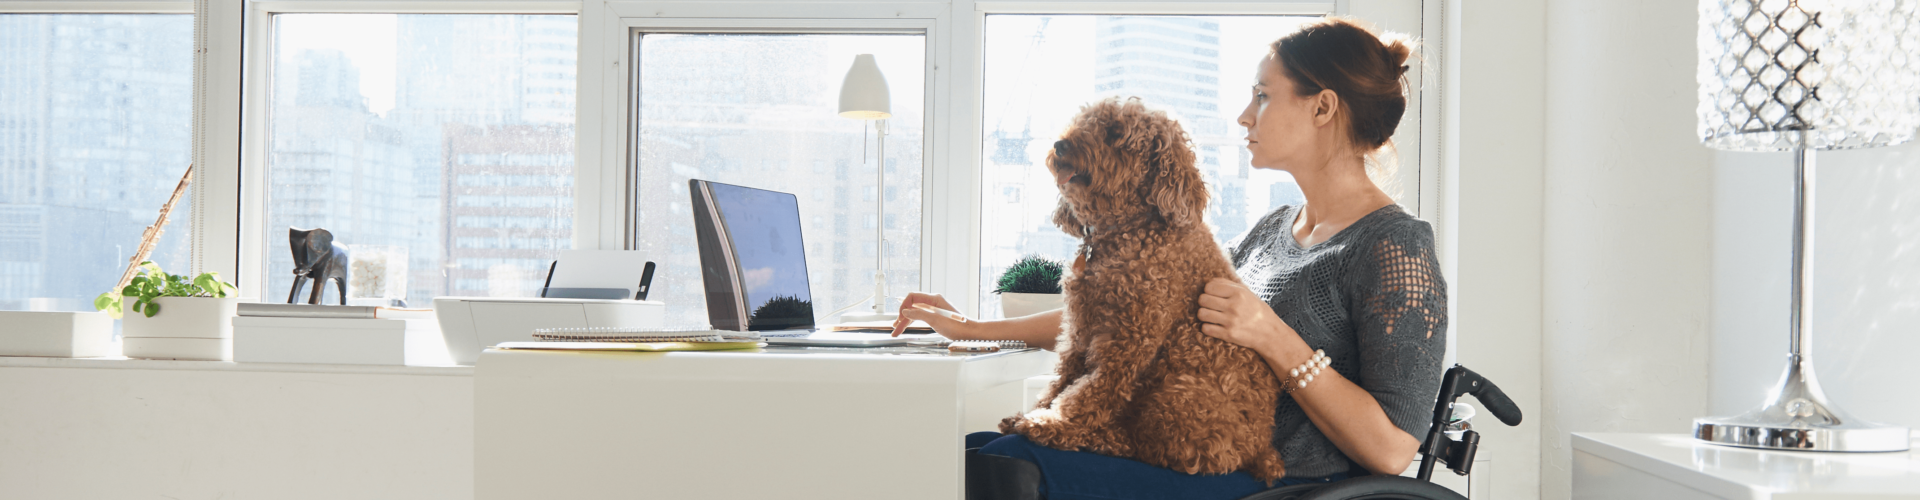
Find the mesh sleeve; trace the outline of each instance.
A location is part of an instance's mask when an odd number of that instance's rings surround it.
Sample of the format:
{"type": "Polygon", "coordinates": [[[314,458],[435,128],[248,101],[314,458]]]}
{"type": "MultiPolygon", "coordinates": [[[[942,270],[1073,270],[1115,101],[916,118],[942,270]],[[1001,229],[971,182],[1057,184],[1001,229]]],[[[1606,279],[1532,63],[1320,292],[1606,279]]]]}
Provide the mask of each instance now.
{"type": "Polygon", "coordinates": [[[1446,284],[1439,271],[1430,225],[1417,220],[1407,220],[1389,227],[1358,249],[1348,285],[1353,302],[1349,310],[1357,315],[1355,329],[1361,364],[1356,383],[1373,395],[1392,422],[1418,439],[1426,433],[1442,373],[1447,327],[1446,284]]]}

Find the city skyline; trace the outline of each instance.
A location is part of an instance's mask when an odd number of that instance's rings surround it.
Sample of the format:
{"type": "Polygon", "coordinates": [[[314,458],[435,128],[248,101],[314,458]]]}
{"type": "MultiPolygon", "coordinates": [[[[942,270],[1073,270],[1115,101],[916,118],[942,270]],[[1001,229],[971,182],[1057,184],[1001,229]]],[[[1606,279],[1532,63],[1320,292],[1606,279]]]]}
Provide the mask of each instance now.
{"type": "MultiPolygon", "coordinates": [[[[0,94],[0,310],[92,310],[92,298],[111,289],[190,162],[190,129],[193,56],[191,15],[128,15],[16,14],[0,16],[0,94]]],[[[172,273],[188,273],[191,197],[175,206],[168,226],[149,259],[172,273]]]]}
{"type": "Polygon", "coordinates": [[[404,249],[407,255],[406,299],[411,306],[429,307],[431,297],[453,295],[535,296],[550,261],[572,244],[572,168],[575,17],[560,15],[468,15],[282,14],[275,17],[277,52],[270,128],[267,269],[269,298],[291,286],[291,257],[279,235],[289,226],[329,228],[342,243],[404,249]],[[362,38],[312,35],[355,23],[362,38]],[[379,112],[373,94],[390,93],[391,107],[379,112]],[[390,85],[367,79],[367,65],[378,75],[390,85]]]}

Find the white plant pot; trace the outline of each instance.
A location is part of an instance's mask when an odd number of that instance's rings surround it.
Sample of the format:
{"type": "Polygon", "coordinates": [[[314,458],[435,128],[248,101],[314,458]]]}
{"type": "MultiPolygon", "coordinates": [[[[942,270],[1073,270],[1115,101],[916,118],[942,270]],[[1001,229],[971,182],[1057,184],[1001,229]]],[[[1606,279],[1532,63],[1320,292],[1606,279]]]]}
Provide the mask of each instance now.
{"type": "Polygon", "coordinates": [[[1004,293],[1000,294],[1004,318],[1014,318],[1026,316],[1064,307],[1063,294],[1004,293]]]}
{"type": "Polygon", "coordinates": [[[134,358],[190,359],[231,361],[232,318],[237,317],[236,310],[241,298],[181,297],[161,297],[154,300],[161,307],[155,316],[149,317],[132,309],[133,297],[123,297],[123,355],[134,358]]]}

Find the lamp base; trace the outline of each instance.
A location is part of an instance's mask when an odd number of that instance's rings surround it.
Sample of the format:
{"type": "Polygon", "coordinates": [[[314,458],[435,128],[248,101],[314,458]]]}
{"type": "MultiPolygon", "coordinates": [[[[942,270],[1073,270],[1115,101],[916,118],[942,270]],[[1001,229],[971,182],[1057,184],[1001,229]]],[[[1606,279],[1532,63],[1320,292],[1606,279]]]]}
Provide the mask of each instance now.
{"type": "Polygon", "coordinates": [[[1854,418],[1828,402],[1813,375],[1810,360],[1798,355],[1790,355],[1788,367],[1779,386],[1762,407],[1737,416],[1697,418],[1694,422],[1694,437],[1711,443],[1754,448],[1801,451],[1847,452],[1902,452],[1910,450],[1909,428],[1875,423],[1854,418]]]}
{"type": "Polygon", "coordinates": [[[1740,416],[1699,418],[1694,420],[1694,434],[1697,439],[1717,444],[1754,448],[1799,451],[1848,452],[1906,452],[1910,448],[1909,428],[1864,422],[1838,426],[1812,426],[1794,422],[1767,421],[1746,413],[1740,416]]]}

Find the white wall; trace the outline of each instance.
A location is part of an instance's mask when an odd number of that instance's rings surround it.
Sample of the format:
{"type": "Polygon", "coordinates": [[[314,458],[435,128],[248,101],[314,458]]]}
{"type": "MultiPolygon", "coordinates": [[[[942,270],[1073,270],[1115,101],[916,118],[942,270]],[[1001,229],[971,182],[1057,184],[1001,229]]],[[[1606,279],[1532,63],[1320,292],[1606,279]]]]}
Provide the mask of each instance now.
{"type": "MultiPolygon", "coordinates": [[[[1895,147],[1817,153],[1813,326],[1815,370],[1832,403],[1860,418],[1920,428],[1920,392],[1909,385],[1920,378],[1920,365],[1912,362],[1920,347],[1920,144],[1912,143],[1895,147]]],[[[1791,153],[1722,153],[1717,156],[1715,183],[1711,413],[1718,415],[1737,414],[1759,405],[1782,371],[1788,346],[1788,325],[1792,184],[1791,153]]]]}
{"type": "Polygon", "coordinates": [[[470,369],[423,369],[458,374],[340,373],[273,372],[232,369],[233,363],[0,358],[0,498],[13,499],[385,499],[473,499],[473,380],[470,369]],[[109,368],[115,364],[165,367],[161,369],[109,368]],[[181,369],[198,364],[224,369],[181,369]]]}
{"type": "Polygon", "coordinates": [[[1667,0],[1552,0],[1547,5],[1546,151],[1544,256],[1543,427],[1541,498],[1557,499],[1570,497],[1570,432],[1691,432],[1691,420],[1706,411],[1712,219],[1712,152],[1694,139],[1696,3],[1667,0]]]}
{"type": "Polygon", "coordinates": [[[1544,5],[1532,0],[1450,1],[1446,3],[1445,39],[1428,40],[1425,51],[1444,51],[1450,64],[1441,82],[1446,102],[1443,144],[1444,170],[1438,229],[1443,271],[1449,282],[1451,333],[1457,340],[1458,362],[1493,380],[1518,403],[1526,417],[1519,427],[1506,427],[1490,420],[1475,428],[1484,435],[1479,454],[1492,459],[1493,498],[1524,499],[1539,497],[1541,382],[1541,259],[1544,74],[1543,27],[1544,5]]]}

